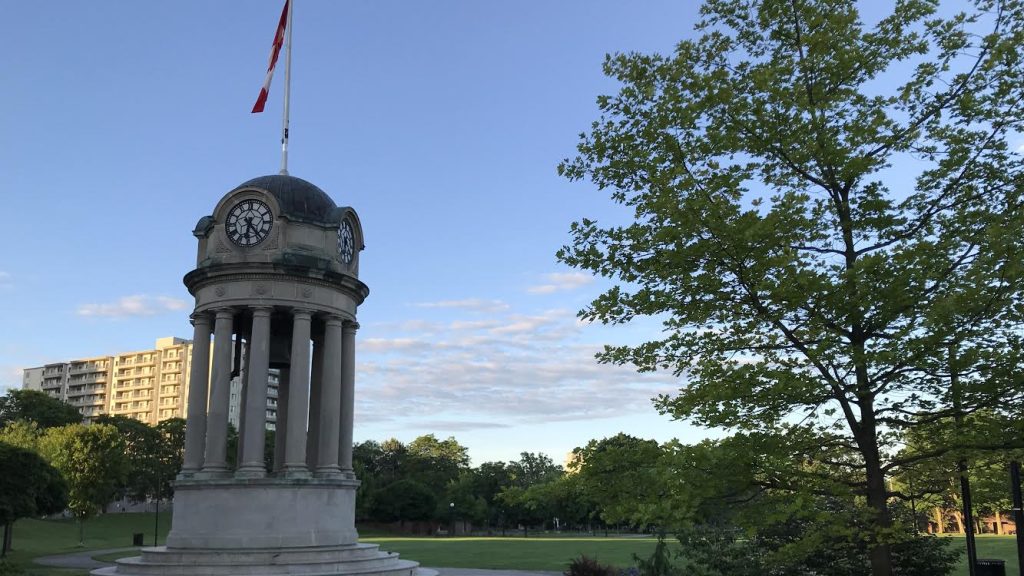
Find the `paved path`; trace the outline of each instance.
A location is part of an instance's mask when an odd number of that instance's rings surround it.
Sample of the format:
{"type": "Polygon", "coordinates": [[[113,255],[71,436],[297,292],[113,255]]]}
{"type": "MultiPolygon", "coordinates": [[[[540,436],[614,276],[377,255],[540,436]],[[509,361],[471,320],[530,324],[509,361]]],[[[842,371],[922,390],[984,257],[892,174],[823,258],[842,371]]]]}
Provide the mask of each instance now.
{"type": "MultiPolygon", "coordinates": [[[[45,556],[34,559],[35,563],[46,566],[62,568],[81,569],[93,569],[112,565],[112,563],[96,561],[92,557],[111,553],[133,551],[138,549],[134,547],[82,551],[66,554],[45,556]]],[[[440,576],[561,576],[561,572],[547,571],[492,570],[484,569],[450,568],[431,568],[437,570],[440,576]]]]}
{"type": "Polygon", "coordinates": [[[111,553],[136,550],[138,548],[132,547],[120,548],[82,551],[67,554],[44,556],[33,559],[35,563],[46,566],[63,568],[84,569],[93,569],[112,565],[112,563],[102,562],[95,560],[91,557],[111,553]]]}

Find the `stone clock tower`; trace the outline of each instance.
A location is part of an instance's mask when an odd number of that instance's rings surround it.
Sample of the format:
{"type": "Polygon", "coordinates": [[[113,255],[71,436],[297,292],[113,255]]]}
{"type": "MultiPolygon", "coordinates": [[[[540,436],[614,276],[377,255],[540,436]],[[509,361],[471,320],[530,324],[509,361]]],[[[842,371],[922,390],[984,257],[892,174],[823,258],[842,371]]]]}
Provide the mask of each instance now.
{"type": "Polygon", "coordinates": [[[175,484],[172,526],[165,547],[145,548],[141,557],[120,560],[117,567],[96,570],[93,574],[367,574],[410,575],[431,572],[367,544],[359,544],[354,524],[355,493],[359,483],[352,470],[356,310],[368,294],[368,287],[357,278],[364,234],[355,210],[338,206],[324,191],[304,180],[282,174],[248,180],[226,194],[192,232],[199,241],[196,268],[184,276],[184,283],[195,298],[194,341],[183,469],[175,484]],[[228,414],[231,377],[244,374],[237,467],[229,466],[227,450],[228,414]],[[280,369],[274,458],[268,462],[264,458],[268,369],[280,369]]]}

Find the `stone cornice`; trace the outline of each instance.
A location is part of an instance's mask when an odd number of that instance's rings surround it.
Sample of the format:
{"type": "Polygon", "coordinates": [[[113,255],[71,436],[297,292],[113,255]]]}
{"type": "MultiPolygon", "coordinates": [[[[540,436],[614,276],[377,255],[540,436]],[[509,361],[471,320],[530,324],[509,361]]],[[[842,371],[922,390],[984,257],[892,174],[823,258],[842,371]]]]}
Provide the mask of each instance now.
{"type": "Polygon", "coordinates": [[[223,282],[238,281],[260,281],[285,280],[296,283],[322,287],[343,291],[354,295],[358,305],[370,294],[368,286],[354,277],[334,272],[272,263],[237,263],[202,267],[192,270],[184,276],[183,281],[186,287],[193,296],[203,287],[223,282]]]}

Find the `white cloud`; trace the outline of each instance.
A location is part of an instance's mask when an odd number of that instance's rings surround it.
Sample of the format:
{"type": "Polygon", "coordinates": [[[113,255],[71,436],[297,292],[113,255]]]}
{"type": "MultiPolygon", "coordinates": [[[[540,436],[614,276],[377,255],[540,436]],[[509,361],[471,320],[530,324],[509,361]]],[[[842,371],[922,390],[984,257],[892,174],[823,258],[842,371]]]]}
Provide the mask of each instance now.
{"type": "Polygon", "coordinates": [[[1019,153],[1024,153],[1024,141],[1020,141],[1022,142],[1020,144],[1016,146],[1015,150],[1019,153]]]}
{"type": "Polygon", "coordinates": [[[501,300],[489,300],[474,298],[469,299],[455,300],[449,300],[433,302],[416,303],[414,306],[424,308],[457,309],[479,312],[497,312],[504,311],[509,309],[509,305],[501,300]]]}
{"type": "Polygon", "coordinates": [[[118,318],[148,316],[169,312],[187,310],[189,305],[187,301],[181,299],[165,296],[132,295],[123,297],[112,303],[92,304],[84,304],[79,307],[76,312],[79,316],[118,318]]]}
{"type": "Polygon", "coordinates": [[[568,272],[564,273],[551,273],[544,276],[546,283],[527,288],[527,292],[533,294],[548,294],[565,291],[571,291],[591,283],[594,281],[593,276],[580,272],[568,272]]]}
{"type": "Polygon", "coordinates": [[[395,407],[400,405],[402,415],[419,414],[424,426],[436,428],[440,433],[559,421],[582,421],[626,415],[654,415],[651,399],[661,393],[671,393],[679,387],[679,379],[667,374],[638,374],[633,368],[598,364],[593,355],[603,347],[579,342],[589,327],[578,322],[571,310],[558,309],[525,314],[509,311],[485,320],[458,317],[459,313],[472,314],[477,307],[451,306],[453,318],[443,325],[431,325],[429,334],[386,328],[378,325],[360,341],[356,397],[360,422],[396,422],[395,407]]]}
{"type": "Polygon", "coordinates": [[[2,365],[0,368],[0,396],[5,395],[8,390],[21,388],[23,376],[23,368],[17,366],[7,365],[2,365]]]}
{"type": "Polygon", "coordinates": [[[8,288],[13,286],[12,275],[8,272],[4,271],[0,271],[0,288],[8,288]]]}

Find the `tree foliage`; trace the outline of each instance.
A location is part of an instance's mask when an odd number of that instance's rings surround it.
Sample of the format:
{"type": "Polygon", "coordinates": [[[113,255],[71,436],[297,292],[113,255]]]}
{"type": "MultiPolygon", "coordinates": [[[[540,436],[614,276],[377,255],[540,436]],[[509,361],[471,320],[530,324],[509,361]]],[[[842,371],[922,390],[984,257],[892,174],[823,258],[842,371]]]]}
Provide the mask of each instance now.
{"type": "Polygon", "coordinates": [[[56,513],[64,509],[67,502],[67,488],[59,472],[47,463],[34,451],[0,442],[0,524],[5,528],[5,536],[0,544],[0,556],[6,554],[8,539],[6,535],[14,522],[20,518],[56,513]]]}
{"type": "MultiPolygon", "coordinates": [[[[890,15],[865,23],[853,2],[838,0],[708,0],[702,9],[701,37],[680,42],[673,55],[618,54],[607,58],[604,71],[623,85],[618,94],[598,98],[602,116],[578,144],[579,155],[558,167],[570,179],[589,179],[633,211],[634,221],[621,227],[585,219],[572,225],[573,242],[558,253],[562,262],[620,281],[580,314],[586,319],[619,324],[641,315],[665,318],[665,337],[639,345],[607,347],[600,360],[651,370],[665,369],[685,377],[685,388],[658,401],[659,410],[700,424],[751,433],[752,438],[774,437],[782,458],[811,465],[795,467],[821,493],[848,490],[865,497],[875,517],[866,526],[874,575],[892,574],[888,477],[902,467],[960,448],[995,448],[1020,439],[1019,430],[986,439],[967,437],[910,459],[890,450],[908,429],[980,411],[1009,412],[1019,408],[1024,387],[1016,370],[1022,359],[1022,158],[1007,142],[1022,130],[1024,85],[1019,47],[1024,40],[1024,9],[1018,0],[979,0],[971,13],[937,17],[935,1],[901,0],[890,15]]],[[[782,477],[759,479],[793,488],[801,484],[782,477]]]]}
{"type": "Polygon", "coordinates": [[[23,421],[32,422],[42,429],[78,423],[82,422],[82,416],[76,408],[41,391],[20,389],[12,389],[4,396],[0,397],[0,429],[15,421],[23,421]]]}
{"type": "Polygon", "coordinates": [[[74,516],[81,522],[93,516],[107,503],[113,500],[128,471],[128,463],[125,453],[125,446],[117,429],[113,426],[100,424],[88,425],[75,424],[47,430],[40,440],[39,447],[40,454],[61,473],[68,486],[68,507],[74,516]]]}
{"type": "Polygon", "coordinates": [[[644,524],[659,521],[650,512],[665,509],[665,485],[659,470],[664,455],[657,441],[637,438],[620,432],[613,437],[590,441],[585,447],[575,449],[572,467],[576,473],[577,479],[588,498],[599,505],[601,518],[606,522],[613,524],[623,522],[634,524],[644,524]]]}

